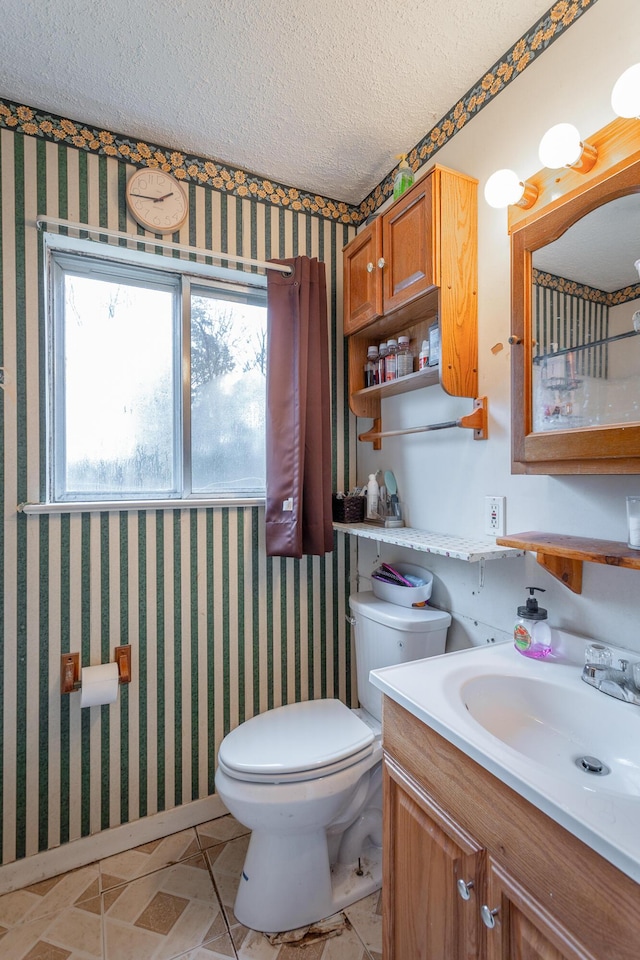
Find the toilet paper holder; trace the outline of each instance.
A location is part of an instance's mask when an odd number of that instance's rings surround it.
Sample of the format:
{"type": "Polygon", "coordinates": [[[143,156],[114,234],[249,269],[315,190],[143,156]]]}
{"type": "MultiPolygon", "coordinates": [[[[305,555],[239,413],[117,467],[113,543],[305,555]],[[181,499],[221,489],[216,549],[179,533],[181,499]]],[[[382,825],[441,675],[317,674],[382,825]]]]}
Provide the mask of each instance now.
{"type": "MultiPolygon", "coordinates": [[[[80,652],[74,652],[61,655],[61,694],[67,694],[81,689],[80,670],[80,652]]],[[[118,666],[119,684],[129,683],[131,679],[131,645],[123,645],[115,647],[115,661],[118,666]]]]}

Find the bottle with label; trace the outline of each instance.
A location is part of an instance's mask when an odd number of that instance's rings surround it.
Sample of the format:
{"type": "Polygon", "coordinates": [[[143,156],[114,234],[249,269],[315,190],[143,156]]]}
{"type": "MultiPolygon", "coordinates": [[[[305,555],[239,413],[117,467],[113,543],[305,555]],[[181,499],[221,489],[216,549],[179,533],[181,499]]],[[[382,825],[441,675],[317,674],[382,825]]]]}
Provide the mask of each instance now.
{"type": "Polygon", "coordinates": [[[372,519],[376,519],[378,515],[379,486],[377,482],[375,474],[370,474],[367,486],[367,518],[372,519]]]}
{"type": "Polygon", "coordinates": [[[377,373],[378,371],[378,383],[383,384],[386,378],[386,359],[388,351],[386,342],[380,344],[378,350],[377,373]]]}
{"type": "Polygon", "coordinates": [[[543,659],[551,653],[551,632],[547,620],[547,610],[538,606],[538,602],[534,595],[534,591],[545,592],[543,588],[528,587],[530,594],[526,601],[526,605],[517,607],[518,619],[514,626],[514,645],[518,652],[525,656],[536,659],[543,659]]]}
{"type": "Polygon", "coordinates": [[[369,345],[367,352],[367,360],[372,364],[372,383],[368,385],[374,385],[378,383],[378,348],[374,345],[369,345]]]}
{"type": "Polygon", "coordinates": [[[440,350],[441,346],[440,329],[438,320],[436,319],[429,327],[429,358],[428,362],[429,366],[437,366],[440,361],[440,350]]]}
{"type": "Polygon", "coordinates": [[[367,359],[364,365],[364,386],[365,388],[373,386],[375,382],[376,363],[374,363],[374,356],[377,361],[377,349],[369,347],[368,350],[367,359]],[[372,348],[374,352],[372,356],[372,348]]]}
{"type": "Polygon", "coordinates": [[[413,356],[410,350],[410,338],[406,336],[400,336],[398,339],[398,352],[396,357],[397,373],[398,378],[413,373],[413,356]]]}
{"type": "Polygon", "coordinates": [[[390,338],[387,342],[387,356],[385,360],[385,381],[394,381],[397,377],[397,358],[398,346],[397,342],[394,338],[390,338]]]}
{"type": "Polygon", "coordinates": [[[394,200],[398,199],[414,182],[414,174],[406,159],[407,154],[397,155],[401,162],[394,178],[393,193],[394,200]]]}
{"type": "Polygon", "coordinates": [[[421,349],[419,355],[419,365],[418,363],[419,370],[426,369],[429,364],[429,354],[430,356],[429,341],[427,340],[423,340],[421,349]]]}

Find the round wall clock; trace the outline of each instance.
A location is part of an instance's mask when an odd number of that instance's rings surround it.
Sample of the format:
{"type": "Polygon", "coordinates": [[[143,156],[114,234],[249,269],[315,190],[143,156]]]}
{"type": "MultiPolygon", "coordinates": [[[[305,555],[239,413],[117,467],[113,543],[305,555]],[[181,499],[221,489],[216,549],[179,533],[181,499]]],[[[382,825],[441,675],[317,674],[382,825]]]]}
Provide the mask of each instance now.
{"type": "Polygon", "coordinates": [[[188,213],[187,195],[182,186],[174,177],[161,171],[146,168],[134,171],[126,184],[126,199],[129,210],[139,224],[154,233],[169,233],[178,230],[186,221],[188,213]]]}

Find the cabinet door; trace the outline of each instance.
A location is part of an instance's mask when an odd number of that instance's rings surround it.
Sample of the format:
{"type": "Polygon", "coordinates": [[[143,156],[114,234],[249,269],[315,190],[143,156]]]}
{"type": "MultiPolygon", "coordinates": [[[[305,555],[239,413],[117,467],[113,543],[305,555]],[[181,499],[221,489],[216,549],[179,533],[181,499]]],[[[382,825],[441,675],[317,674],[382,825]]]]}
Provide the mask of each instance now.
{"type": "Polygon", "coordinates": [[[382,270],[378,263],[382,257],[382,232],[379,219],[375,219],[352,240],[344,249],[344,286],[343,295],[344,315],[343,320],[344,334],[349,335],[361,329],[382,314],[382,270]]]}
{"type": "Polygon", "coordinates": [[[417,783],[392,761],[388,761],[385,769],[384,836],[385,883],[383,891],[384,958],[390,960],[473,960],[479,956],[479,929],[477,891],[480,887],[482,852],[475,844],[421,789],[417,783]],[[459,881],[467,887],[462,888],[466,898],[462,899],[457,886],[459,881]]]}
{"type": "Polygon", "coordinates": [[[434,176],[432,173],[417,183],[382,217],[384,266],[383,271],[383,298],[385,314],[394,311],[437,285],[438,281],[435,259],[436,241],[436,227],[434,215],[434,176]]]}
{"type": "Polygon", "coordinates": [[[556,917],[506,871],[490,857],[487,884],[487,897],[481,909],[481,915],[484,923],[489,925],[487,932],[487,960],[596,960],[595,956],[570,933],[556,917]]]}

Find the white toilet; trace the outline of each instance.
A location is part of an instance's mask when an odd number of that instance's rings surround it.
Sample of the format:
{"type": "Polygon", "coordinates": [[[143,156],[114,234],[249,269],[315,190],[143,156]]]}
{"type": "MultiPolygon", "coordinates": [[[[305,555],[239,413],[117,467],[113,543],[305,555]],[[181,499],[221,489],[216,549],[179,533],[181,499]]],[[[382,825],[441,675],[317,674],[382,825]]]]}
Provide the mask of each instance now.
{"type": "Polygon", "coordinates": [[[450,614],[430,608],[412,609],[377,599],[372,592],[362,592],[349,598],[355,632],[359,710],[351,710],[338,700],[328,699],[289,704],[251,718],[230,732],[221,743],[215,780],[216,790],[230,812],[252,832],[234,908],[237,919],[251,929],[271,933],[295,929],[319,921],[381,887],[382,799],[381,693],[369,682],[369,670],[444,653],[450,614]]]}

